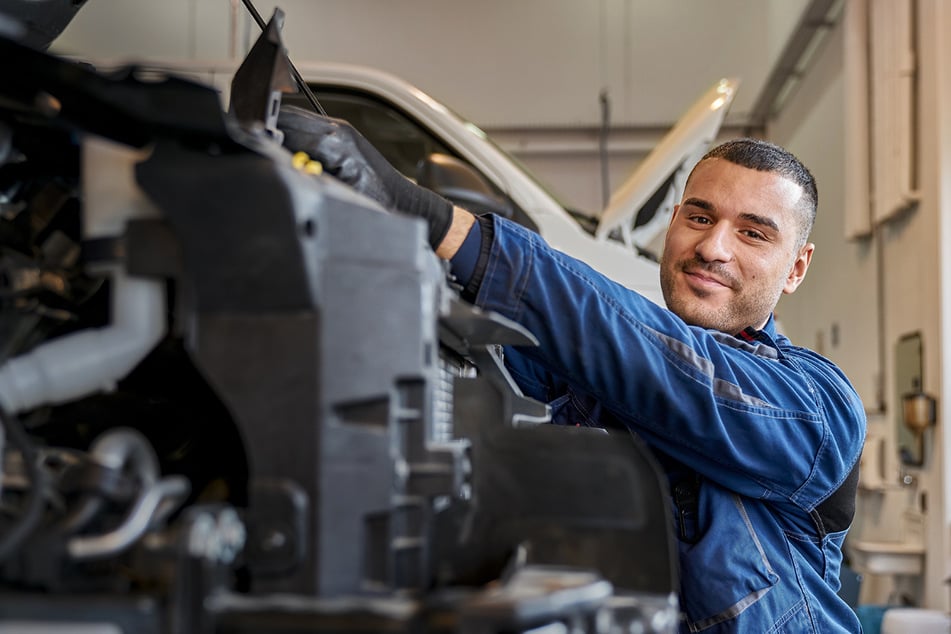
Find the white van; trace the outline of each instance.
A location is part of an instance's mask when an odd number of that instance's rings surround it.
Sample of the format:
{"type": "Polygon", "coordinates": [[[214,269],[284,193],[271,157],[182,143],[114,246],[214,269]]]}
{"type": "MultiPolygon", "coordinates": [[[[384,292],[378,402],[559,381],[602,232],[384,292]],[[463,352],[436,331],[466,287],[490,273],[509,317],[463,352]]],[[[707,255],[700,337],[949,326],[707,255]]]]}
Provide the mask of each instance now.
{"type": "MultiPolygon", "coordinates": [[[[715,137],[737,88],[736,80],[722,80],[705,93],[617,191],[596,224],[573,215],[516,160],[495,144],[483,131],[413,85],[380,70],[350,65],[324,63],[300,66],[299,70],[329,115],[346,119],[371,141],[392,164],[409,177],[474,212],[490,211],[504,215],[539,232],[551,245],[583,261],[612,278],[662,305],[657,263],[642,250],[658,232],[663,231],[673,203],[679,200],[686,174],[715,137]],[[635,228],[635,220],[644,206],[653,207],[641,215],[635,228]]],[[[303,95],[284,95],[283,102],[308,105],[303,95]]]]}
{"type": "MultiPolygon", "coordinates": [[[[573,214],[522,165],[493,142],[482,130],[415,86],[388,73],[373,68],[337,63],[314,63],[298,66],[299,72],[330,116],[348,120],[403,174],[473,212],[495,212],[539,232],[553,246],[581,260],[620,283],[663,305],[659,282],[658,263],[646,248],[665,228],[674,203],[679,201],[688,171],[714,140],[739,84],[735,79],[721,79],[704,93],[616,191],[597,220],[573,214]]],[[[221,92],[223,104],[228,104],[233,67],[189,61],[171,62],[148,61],[142,67],[187,76],[215,86],[221,92]]],[[[282,95],[282,102],[311,107],[301,92],[282,95]]]]}

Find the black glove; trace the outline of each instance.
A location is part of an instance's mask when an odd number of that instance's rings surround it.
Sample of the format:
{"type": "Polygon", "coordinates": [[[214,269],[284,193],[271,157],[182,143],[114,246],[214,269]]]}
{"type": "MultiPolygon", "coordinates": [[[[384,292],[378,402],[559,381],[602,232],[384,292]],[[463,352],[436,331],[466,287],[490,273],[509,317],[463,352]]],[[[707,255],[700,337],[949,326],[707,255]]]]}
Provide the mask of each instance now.
{"type": "Polygon", "coordinates": [[[395,169],[358,131],[345,121],[322,116],[295,106],[283,106],[279,114],[278,127],[284,134],[283,145],[292,152],[304,152],[322,164],[325,171],[386,207],[408,215],[422,217],[429,226],[429,245],[435,250],[448,232],[453,216],[453,205],[448,200],[412,182],[395,169]]]}

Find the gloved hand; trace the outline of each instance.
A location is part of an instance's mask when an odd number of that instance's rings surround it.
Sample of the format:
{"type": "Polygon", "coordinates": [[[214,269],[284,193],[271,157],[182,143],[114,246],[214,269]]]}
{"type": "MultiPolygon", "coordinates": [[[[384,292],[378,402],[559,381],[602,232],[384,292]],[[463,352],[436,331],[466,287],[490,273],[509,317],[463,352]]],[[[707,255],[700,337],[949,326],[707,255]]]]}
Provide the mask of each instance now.
{"type": "Polygon", "coordinates": [[[293,152],[305,152],[313,159],[321,162],[325,171],[386,207],[404,214],[423,218],[429,226],[429,244],[435,250],[449,230],[453,216],[453,205],[448,200],[412,182],[395,169],[358,131],[345,121],[322,116],[295,106],[283,106],[279,114],[278,127],[284,134],[283,145],[293,152]]]}

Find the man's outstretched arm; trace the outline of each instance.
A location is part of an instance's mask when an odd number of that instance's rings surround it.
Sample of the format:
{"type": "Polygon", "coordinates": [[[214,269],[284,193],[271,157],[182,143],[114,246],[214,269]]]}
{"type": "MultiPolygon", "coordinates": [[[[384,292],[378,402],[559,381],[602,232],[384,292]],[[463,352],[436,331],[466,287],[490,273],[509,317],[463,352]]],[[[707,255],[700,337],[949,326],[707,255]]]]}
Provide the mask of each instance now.
{"type": "MultiPolygon", "coordinates": [[[[278,125],[284,135],[283,145],[293,152],[303,152],[322,164],[324,172],[338,179],[392,211],[425,219],[428,231],[428,242],[434,250],[442,244],[455,220],[456,212],[452,203],[428,189],[419,186],[397,170],[348,122],[323,116],[297,107],[285,106],[279,114],[278,125]]],[[[453,240],[447,244],[447,250],[457,241],[453,240]]]]}
{"type": "Polygon", "coordinates": [[[278,125],[284,134],[284,146],[294,152],[303,152],[322,163],[325,172],[333,176],[393,211],[422,219],[426,222],[428,242],[439,257],[451,261],[472,233],[467,250],[462,255],[462,267],[454,266],[454,273],[465,285],[476,266],[481,247],[481,233],[473,230],[476,220],[474,215],[402,175],[348,122],[323,116],[300,108],[288,106],[280,111],[278,125]]]}
{"type": "Polygon", "coordinates": [[[453,213],[452,220],[448,230],[445,236],[435,249],[436,254],[443,259],[449,260],[456,254],[462,245],[476,221],[475,216],[470,212],[459,207],[453,207],[453,213]]]}

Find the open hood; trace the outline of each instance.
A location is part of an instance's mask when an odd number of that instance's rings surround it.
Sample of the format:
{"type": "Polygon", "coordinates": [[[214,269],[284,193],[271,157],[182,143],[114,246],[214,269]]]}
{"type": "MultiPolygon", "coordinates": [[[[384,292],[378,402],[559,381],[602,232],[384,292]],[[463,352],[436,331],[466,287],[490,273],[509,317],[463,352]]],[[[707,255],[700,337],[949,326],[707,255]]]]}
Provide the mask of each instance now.
{"type": "Polygon", "coordinates": [[[595,236],[603,240],[614,232],[632,247],[644,247],[665,228],[674,204],[679,201],[687,175],[692,167],[705,153],[716,136],[737,90],[739,79],[725,78],[718,81],[695,102],[643,161],[622,186],[615,191],[601,215],[595,236]]]}

